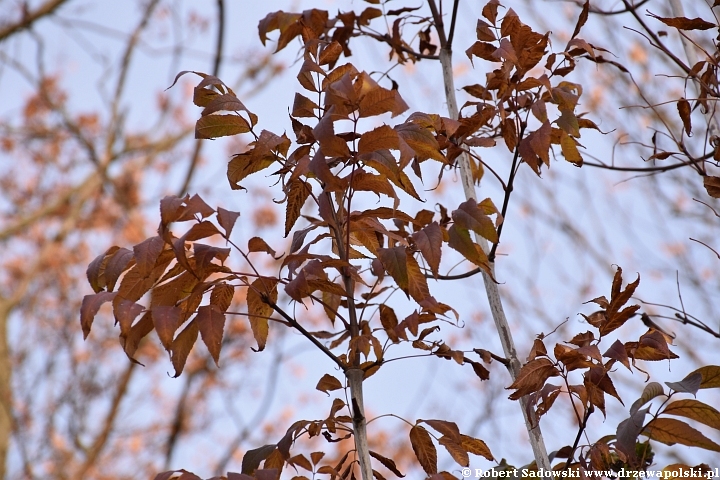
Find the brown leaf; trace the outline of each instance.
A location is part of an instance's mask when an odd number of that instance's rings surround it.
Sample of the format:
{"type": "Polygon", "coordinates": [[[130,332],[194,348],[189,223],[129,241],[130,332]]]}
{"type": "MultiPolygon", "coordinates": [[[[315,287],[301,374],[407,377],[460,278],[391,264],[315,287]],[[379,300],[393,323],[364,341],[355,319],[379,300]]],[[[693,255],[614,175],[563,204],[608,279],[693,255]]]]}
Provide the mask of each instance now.
{"type": "Polygon", "coordinates": [[[172,343],[171,350],[171,360],[175,370],[175,378],[181,374],[184,368],[188,356],[197,339],[199,329],[196,321],[192,320],[175,339],[172,343]]]}
{"type": "Polygon", "coordinates": [[[610,376],[604,367],[592,367],[585,373],[586,387],[588,381],[600,388],[604,392],[614,397],[619,400],[621,404],[623,403],[615,388],[610,376]]]}
{"type": "Polygon", "coordinates": [[[318,105],[314,102],[296,91],[291,115],[294,117],[316,117],[315,111],[319,109],[318,105]]]}
{"type": "Polygon", "coordinates": [[[469,361],[472,367],[474,372],[478,378],[483,381],[489,379],[489,370],[486,368],[481,364],[477,362],[471,361],[469,361]]]}
{"type": "Polygon", "coordinates": [[[241,470],[243,474],[253,475],[258,468],[261,462],[265,460],[270,454],[278,448],[275,444],[270,444],[254,449],[248,450],[243,457],[241,470]]]}
{"type": "MultiPolygon", "coordinates": [[[[714,198],[720,198],[720,177],[712,176],[703,176],[703,183],[706,190],[709,195],[714,198]]],[[[720,149],[717,150],[720,151],[720,149]]]]}
{"type": "Polygon", "coordinates": [[[391,112],[393,118],[405,112],[409,107],[402,98],[397,90],[389,90],[379,86],[375,86],[361,97],[359,104],[359,114],[360,118],[375,116],[387,112],[391,112]]]}
{"type": "Polygon", "coordinates": [[[612,359],[621,363],[629,370],[631,370],[629,361],[626,350],[623,344],[618,339],[611,346],[603,355],[604,357],[612,359]]]}
{"type": "Polygon", "coordinates": [[[424,427],[416,425],[411,428],[409,436],[414,453],[424,471],[429,475],[437,474],[437,452],[430,435],[424,427]]]}
{"type": "Polygon", "coordinates": [[[162,238],[158,236],[155,236],[147,239],[133,247],[133,251],[139,276],[143,277],[147,276],[153,269],[164,247],[164,242],[162,238]]]}
{"type": "Polygon", "coordinates": [[[706,30],[714,28],[718,28],[716,24],[704,20],[700,18],[695,18],[691,19],[684,17],[667,18],[658,16],[653,14],[649,14],[658,20],[671,27],[677,28],[681,30],[706,30]]]}
{"type": "Polygon", "coordinates": [[[210,304],[216,306],[222,313],[226,312],[231,304],[234,294],[234,286],[221,281],[213,287],[210,299],[210,304]]]}
{"type": "Polygon", "coordinates": [[[339,157],[346,158],[350,156],[350,151],[345,140],[335,135],[333,120],[335,112],[335,105],[332,105],[325,113],[317,124],[313,129],[313,136],[317,139],[324,154],[329,157],[339,157]]]}
{"type": "Polygon", "coordinates": [[[658,417],[649,422],[642,433],[652,439],[671,446],[678,443],[684,445],[697,447],[712,451],[720,452],[720,446],[686,423],[674,419],[658,417]]]}
{"type": "Polygon", "coordinates": [[[403,167],[409,163],[410,159],[406,155],[408,147],[414,154],[418,161],[422,162],[427,159],[433,159],[438,161],[444,163],[445,159],[441,152],[437,140],[429,130],[420,126],[415,123],[409,121],[394,127],[400,139],[401,164],[403,167]]]}
{"type": "Polygon", "coordinates": [[[635,415],[639,410],[643,406],[653,399],[661,395],[664,395],[664,391],[662,386],[656,382],[650,382],[645,386],[643,391],[640,397],[631,405],[630,412],[631,415],[635,415]]]}
{"type": "Polygon", "coordinates": [[[343,47],[339,42],[334,41],[324,47],[318,58],[318,64],[322,66],[323,65],[327,65],[329,64],[334,65],[340,55],[343,51],[343,47]]]}
{"type": "Polygon", "coordinates": [[[494,243],[498,241],[498,235],[492,220],[479,207],[475,200],[471,198],[459,205],[458,209],[452,212],[452,218],[459,227],[473,231],[490,241],[494,243]]]}
{"type": "Polygon", "coordinates": [[[244,118],[238,115],[209,115],[201,118],[196,122],[195,135],[195,139],[212,139],[226,136],[230,136],[248,132],[250,131],[250,126],[244,118]]]}
{"type": "Polygon", "coordinates": [[[421,302],[430,296],[427,280],[421,270],[417,261],[414,256],[410,251],[406,250],[406,264],[408,280],[408,292],[410,296],[418,302],[421,302]]]}
{"type": "Polygon", "coordinates": [[[299,179],[294,179],[289,182],[287,187],[288,191],[287,196],[287,201],[285,225],[285,238],[292,229],[300,215],[304,205],[311,192],[311,186],[306,182],[299,179]]]}
{"type": "Polygon", "coordinates": [[[461,444],[464,449],[469,453],[476,455],[485,457],[487,460],[491,461],[495,460],[485,442],[479,439],[475,438],[462,434],[461,435],[461,444]]]}
{"type": "Polygon", "coordinates": [[[290,140],[283,134],[281,137],[263,129],[257,141],[251,143],[248,150],[240,154],[235,155],[232,160],[228,163],[227,174],[228,179],[233,189],[241,189],[239,182],[251,174],[261,171],[267,168],[277,160],[279,156],[285,155],[290,145],[290,140]]]}
{"type": "Polygon", "coordinates": [[[219,225],[225,230],[225,237],[229,238],[238,217],[239,217],[240,213],[238,212],[226,210],[218,206],[217,213],[217,217],[219,225]]]}
{"type": "Polygon", "coordinates": [[[133,259],[133,252],[124,248],[120,248],[111,255],[107,260],[104,272],[104,276],[108,291],[112,291],[114,288],[118,278],[126,269],[133,265],[129,264],[133,259]]]}
{"type": "Polygon", "coordinates": [[[482,16],[490,21],[494,26],[497,19],[498,6],[499,8],[500,4],[498,0],[489,0],[482,10],[482,16]]]}
{"type": "Polygon", "coordinates": [[[94,319],[101,306],[105,303],[113,300],[118,293],[104,292],[100,292],[95,294],[85,296],[82,302],[80,314],[81,325],[84,339],[87,339],[94,319]]]}
{"type": "Polygon", "coordinates": [[[686,135],[690,136],[692,131],[691,118],[691,108],[689,102],[685,98],[681,98],[677,103],[677,109],[683,124],[686,135]]]}
{"type": "Polygon", "coordinates": [[[669,415],[682,416],[694,420],[720,431],[720,411],[711,406],[697,400],[691,399],[686,399],[673,402],[666,406],[661,414],[669,415]]]}
{"type": "Polygon", "coordinates": [[[547,379],[559,375],[558,370],[548,358],[539,358],[526,363],[521,369],[516,379],[508,389],[517,389],[508,397],[512,400],[517,400],[528,394],[533,393],[541,389],[547,379]]]}
{"type": "Polygon", "coordinates": [[[195,320],[198,325],[201,337],[217,366],[219,366],[219,357],[222,344],[223,333],[225,324],[225,316],[222,310],[217,305],[199,306],[195,320]]]}
{"type": "Polygon", "coordinates": [[[579,16],[574,30],[572,36],[571,34],[571,39],[574,39],[579,33],[581,29],[587,21],[588,17],[590,4],[589,0],[587,0],[583,5],[582,10],[579,16]]]}
{"type": "Polygon", "coordinates": [[[560,142],[561,148],[562,153],[566,160],[576,165],[577,166],[581,166],[583,162],[583,159],[579,152],[577,146],[578,144],[576,140],[563,130],[561,134],[560,142]]]}
{"type": "Polygon", "coordinates": [[[251,113],[234,94],[227,93],[229,94],[224,94],[213,96],[211,101],[207,104],[201,113],[202,118],[203,117],[207,116],[219,111],[243,111],[251,113]]]}
{"type": "Polygon", "coordinates": [[[383,125],[363,134],[359,140],[358,145],[358,154],[364,154],[383,149],[399,149],[399,140],[397,132],[387,125],[383,125]]]}
{"type": "Polygon", "coordinates": [[[676,354],[669,350],[665,336],[660,332],[651,328],[648,332],[641,336],[639,342],[626,342],[625,347],[629,357],[640,360],[655,361],[674,359],[679,358],[676,354]]]}
{"type": "Polygon", "coordinates": [[[129,334],[133,323],[139,314],[145,312],[145,307],[137,303],[124,299],[120,298],[113,301],[113,311],[116,322],[120,327],[120,336],[125,337],[129,334]]]}
{"type": "Polygon", "coordinates": [[[416,245],[427,262],[434,276],[437,278],[439,266],[441,259],[442,236],[442,232],[437,222],[433,222],[422,229],[412,234],[412,238],[416,245]]]}
{"type": "Polygon", "coordinates": [[[400,247],[386,248],[382,248],[378,249],[378,257],[382,263],[386,272],[392,276],[399,288],[408,293],[409,280],[408,275],[406,247],[398,246],[400,247]]]}
{"type": "Polygon", "coordinates": [[[489,43],[481,41],[476,41],[471,47],[466,50],[466,54],[471,61],[473,56],[475,56],[491,62],[500,62],[499,58],[495,57],[493,54],[498,48],[489,43]]]}
{"type": "Polygon", "coordinates": [[[391,471],[397,476],[401,478],[405,476],[398,469],[395,463],[392,459],[385,457],[371,450],[370,449],[369,454],[374,458],[381,462],[380,463],[391,471]]]}
{"type": "Polygon", "coordinates": [[[463,467],[467,467],[469,464],[469,458],[468,453],[462,446],[459,442],[454,440],[447,436],[443,436],[439,439],[439,443],[444,446],[447,451],[456,462],[463,467]]]}
{"type": "Polygon", "coordinates": [[[338,390],[342,388],[342,383],[336,378],[328,374],[324,374],[322,378],[319,381],[315,388],[320,391],[326,393],[330,391],[338,390]]]}
{"type": "Polygon", "coordinates": [[[276,302],[278,293],[277,288],[278,279],[274,278],[266,277],[262,277],[255,280],[250,286],[247,291],[247,300],[249,319],[252,331],[258,346],[258,351],[262,351],[265,347],[269,331],[269,327],[268,318],[273,314],[273,308],[262,300],[266,296],[272,303],[276,302]]]}
{"type": "Polygon", "coordinates": [[[369,191],[378,194],[383,194],[391,198],[397,198],[395,191],[385,175],[378,175],[367,173],[362,170],[356,170],[355,172],[350,174],[351,178],[350,186],[357,191],[369,191]]]}
{"type": "Polygon", "coordinates": [[[490,274],[490,269],[487,256],[482,250],[480,246],[474,243],[471,238],[468,230],[457,225],[452,225],[448,230],[449,237],[448,246],[462,254],[465,258],[483,269],[490,274]]]}
{"type": "MultiPolygon", "coordinates": [[[[202,480],[201,478],[194,474],[183,469],[171,471],[161,473],[156,476],[153,480],[171,480],[169,479],[178,480],[202,480]],[[181,475],[177,475],[178,472],[181,475]]],[[[247,480],[245,479],[232,479],[235,480],[247,480]]]]}
{"type": "Polygon", "coordinates": [[[395,329],[398,324],[398,320],[396,315],[393,309],[385,304],[380,304],[380,317],[381,323],[385,331],[390,339],[393,343],[398,343],[399,339],[397,334],[395,333],[395,329]]]}
{"type": "Polygon", "coordinates": [[[299,454],[292,457],[288,459],[288,463],[295,466],[299,466],[304,469],[311,472],[313,471],[313,467],[309,460],[303,455],[299,454]]]}
{"type": "Polygon", "coordinates": [[[265,241],[265,240],[259,237],[252,237],[248,242],[248,253],[257,252],[263,252],[267,253],[275,258],[276,253],[265,241]]]}
{"type": "Polygon", "coordinates": [[[700,368],[688,374],[688,377],[696,373],[700,373],[702,378],[699,389],[712,388],[720,388],[720,366],[714,365],[709,365],[700,368]]]}
{"type": "Polygon", "coordinates": [[[155,329],[164,348],[168,351],[172,349],[174,335],[180,324],[181,311],[179,307],[173,306],[157,306],[152,309],[152,318],[155,329]]]}

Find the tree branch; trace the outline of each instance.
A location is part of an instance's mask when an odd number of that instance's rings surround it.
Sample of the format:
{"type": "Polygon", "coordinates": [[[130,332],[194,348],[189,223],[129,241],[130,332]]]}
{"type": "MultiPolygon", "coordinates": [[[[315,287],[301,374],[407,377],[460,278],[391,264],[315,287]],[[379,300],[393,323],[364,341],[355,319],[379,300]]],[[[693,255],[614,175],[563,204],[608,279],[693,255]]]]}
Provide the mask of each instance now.
{"type": "MultiPolygon", "coordinates": [[[[491,275],[483,271],[483,279],[491,311],[503,348],[505,356],[510,361],[509,370],[514,381],[517,376],[521,367],[510,328],[505,315],[498,287],[494,280],[494,263],[490,263],[491,275]]],[[[452,55],[448,45],[440,16],[434,0],[427,0],[433,15],[441,43],[440,55],[445,91],[449,114],[451,118],[457,119],[459,113],[456,99],[452,66],[452,55]]],[[[520,405],[524,418],[531,445],[538,468],[543,468],[549,471],[551,467],[544,441],[537,419],[532,408],[527,408],[527,396],[520,399],[520,405]]],[[[476,198],[475,188],[470,167],[470,160],[468,155],[464,152],[460,157],[461,179],[466,199],[476,198]]],[[[489,249],[487,241],[476,233],[475,240],[487,254],[489,249]]]]}
{"type": "MultiPolygon", "coordinates": [[[[217,33],[215,54],[213,68],[213,76],[218,77],[220,70],[222,60],[224,41],[225,13],[224,0],[217,0],[217,16],[218,28],[217,33]]],[[[183,196],[187,191],[198,164],[203,144],[203,139],[197,139],[195,145],[194,150],[181,188],[177,196],[183,196]]]]}
{"type": "Polygon", "coordinates": [[[31,27],[33,23],[44,17],[52,14],[63,4],[68,0],[49,0],[33,11],[24,10],[21,21],[0,27],[0,42],[1,42],[19,31],[31,27]]]}
{"type": "Polygon", "coordinates": [[[271,307],[289,323],[292,327],[296,329],[309,340],[335,363],[339,366],[341,370],[346,371],[347,367],[324,345],[294,319],[275,303],[263,292],[259,292],[264,303],[271,307]]]}

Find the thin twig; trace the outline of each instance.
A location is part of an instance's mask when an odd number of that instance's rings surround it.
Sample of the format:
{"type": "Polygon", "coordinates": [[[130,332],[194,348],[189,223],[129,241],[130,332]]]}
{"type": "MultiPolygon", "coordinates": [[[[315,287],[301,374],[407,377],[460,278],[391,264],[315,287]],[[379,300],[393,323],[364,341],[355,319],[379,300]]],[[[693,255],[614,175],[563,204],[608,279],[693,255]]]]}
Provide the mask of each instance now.
{"type": "MultiPolygon", "coordinates": [[[[0,43],[18,31],[31,27],[38,20],[55,12],[66,0],[50,0],[37,8],[32,12],[25,10],[20,21],[4,26],[0,31],[0,43]]],[[[27,3],[23,4],[27,7],[27,3]]]]}
{"type": "MultiPolygon", "coordinates": [[[[217,17],[218,26],[214,61],[213,68],[213,76],[218,77],[222,60],[224,40],[225,15],[224,0],[217,0],[217,17]]],[[[177,196],[183,196],[187,191],[196,169],[200,156],[203,144],[203,139],[197,139],[195,145],[189,166],[187,171],[181,188],[177,196]]]]}
{"type": "Polygon", "coordinates": [[[500,242],[500,239],[505,221],[510,198],[513,188],[514,180],[516,176],[519,156],[520,142],[523,138],[527,123],[522,122],[518,138],[518,142],[516,146],[508,179],[507,185],[504,196],[502,210],[501,208],[502,223],[498,226],[497,231],[498,240],[493,244],[488,255],[488,260],[491,264],[494,262],[497,248],[500,242]]]}

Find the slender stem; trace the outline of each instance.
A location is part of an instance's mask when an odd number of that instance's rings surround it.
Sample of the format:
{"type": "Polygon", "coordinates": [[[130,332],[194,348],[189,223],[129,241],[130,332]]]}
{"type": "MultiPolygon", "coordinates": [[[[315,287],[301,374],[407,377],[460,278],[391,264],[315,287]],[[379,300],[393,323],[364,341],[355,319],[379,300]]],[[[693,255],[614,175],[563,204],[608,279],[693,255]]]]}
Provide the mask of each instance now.
{"type": "Polygon", "coordinates": [[[294,319],[290,316],[267,296],[264,292],[260,292],[263,302],[269,306],[281,316],[294,328],[309,340],[339,366],[344,371],[346,370],[346,366],[324,345],[294,319]]]}
{"type": "MultiPolygon", "coordinates": [[[[497,233],[498,239],[492,246],[488,255],[488,259],[491,264],[495,261],[497,247],[498,247],[505,222],[510,197],[513,190],[514,180],[516,177],[519,155],[520,141],[518,141],[515,150],[505,193],[501,213],[503,221],[498,227],[497,233]]],[[[519,140],[522,140],[527,123],[523,122],[522,123],[519,136],[519,140]]]]}
{"type": "MultiPolygon", "coordinates": [[[[224,40],[225,16],[224,0],[217,0],[217,18],[218,26],[217,33],[215,54],[213,66],[213,76],[218,77],[222,60],[224,40]]],[[[203,143],[202,139],[196,140],[192,156],[182,186],[179,191],[178,196],[182,196],[187,192],[199,161],[203,143]]]]}
{"type": "Polygon", "coordinates": [[[575,451],[576,451],[581,437],[587,426],[588,419],[594,410],[594,408],[591,402],[588,408],[587,408],[584,416],[579,426],[577,434],[571,452],[565,465],[565,470],[569,469],[574,457],[575,451]]]}
{"type": "MultiPolygon", "coordinates": [[[[360,351],[347,360],[352,367],[344,369],[350,391],[352,411],[353,433],[357,457],[360,468],[362,480],[373,480],[373,475],[367,436],[367,423],[365,415],[362,385],[364,377],[364,372],[360,367],[360,351]]],[[[351,341],[360,335],[359,323],[354,298],[354,280],[346,269],[350,267],[344,267],[341,272],[346,293],[351,341]]],[[[347,245],[342,235],[342,231],[336,210],[332,206],[332,200],[329,193],[325,193],[328,197],[331,207],[334,223],[331,227],[334,234],[340,258],[349,263],[350,255],[349,236],[347,245]]],[[[348,194],[348,216],[350,210],[352,194],[348,194]]],[[[350,228],[349,217],[346,218],[348,234],[350,228]]],[[[353,165],[353,173],[356,166],[353,165]]]]}
{"type": "Polygon", "coordinates": [[[459,5],[459,0],[454,0],[452,15],[451,24],[448,36],[447,43],[447,49],[451,51],[452,44],[453,40],[456,23],[457,13],[459,5]]]}

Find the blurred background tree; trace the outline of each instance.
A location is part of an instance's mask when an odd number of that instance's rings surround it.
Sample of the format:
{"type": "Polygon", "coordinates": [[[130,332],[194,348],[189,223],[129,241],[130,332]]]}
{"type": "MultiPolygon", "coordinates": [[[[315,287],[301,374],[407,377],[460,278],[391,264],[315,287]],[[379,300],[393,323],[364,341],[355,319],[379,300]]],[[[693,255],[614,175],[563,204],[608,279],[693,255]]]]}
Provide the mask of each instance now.
{"type": "MultiPolygon", "coordinates": [[[[141,345],[147,368],[140,370],[121,353],[110,321],[96,323],[91,342],[82,343],[77,318],[80,300],[88,290],[83,273],[88,262],[110,243],[131,245],[147,237],[158,223],[157,198],[196,190],[256,213],[241,217],[247,231],[280,232],[272,194],[261,188],[230,197],[223,175],[225,159],[243,145],[226,141],[209,146],[191,139],[196,113],[191,110],[189,89],[163,92],[179,70],[192,69],[218,73],[248,105],[266,105],[282,123],[292,99],[294,68],[283,77],[283,64],[296,61],[293,50],[275,58],[257,42],[256,21],[285,4],[240,7],[212,1],[198,3],[163,1],[108,3],[75,0],[26,2],[3,0],[0,21],[0,166],[0,243],[0,403],[0,478],[134,478],[196,461],[211,474],[238,462],[243,452],[288,427],[277,420],[289,417],[291,406],[268,418],[272,398],[283,395],[281,371],[304,378],[301,368],[286,359],[305,353],[302,341],[276,342],[273,351],[254,357],[248,349],[253,343],[244,319],[233,322],[219,371],[205,353],[196,351],[183,377],[169,381],[162,351],[152,341],[141,345]]],[[[676,352],[684,359],[682,374],[710,361],[718,340],[718,258],[708,246],[717,248],[718,221],[712,209],[693,199],[717,208],[688,154],[703,161],[706,177],[716,168],[710,115],[692,103],[692,138],[677,112],[679,98],[698,99],[703,83],[684,81],[705,50],[709,59],[697,74],[717,68],[714,29],[688,33],[696,59],[690,59],[679,31],[647,15],[646,10],[663,17],[678,16],[671,2],[595,2],[583,38],[612,52],[604,56],[626,69],[588,63],[571,74],[585,89],[582,106],[607,134],[587,138],[584,168],[555,165],[539,180],[527,169],[519,173],[498,262],[498,277],[523,357],[537,333],[558,329],[561,335],[580,321],[581,303],[606,292],[615,264],[643,275],[643,287],[636,293],[655,322],[676,335],[676,352]],[[684,161],[682,168],[663,168],[684,161]],[[666,49],[651,47],[661,41],[666,49]]],[[[461,418],[469,433],[514,443],[516,407],[502,402],[507,384],[501,378],[481,384],[429,362],[426,368],[412,374],[425,381],[403,395],[408,416],[439,408],[460,411],[471,395],[479,406],[461,418]],[[450,401],[443,392],[458,392],[450,401]]],[[[412,110],[445,112],[441,79],[436,65],[420,62],[391,70],[412,110]]],[[[551,30],[559,46],[568,41],[581,6],[574,2],[532,2],[511,4],[537,31],[551,30]]],[[[484,83],[484,72],[474,70],[460,52],[472,43],[480,6],[462,6],[456,41],[456,84],[484,83]]],[[[467,346],[498,347],[484,301],[462,305],[466,328],[454,334],[467,346]]],[[[353,51],[358,62],[387,70],[385,49],[373,43],[353,51]]],[[[683,1],[684,16],[715,20],[709,4],[683,1]]],[[[661,454],[690,463],[709,458],[705,453],[667,448],[661,454]]],[[[568,424],[560,422],[545,434],[565,446],[568,424]]],[[[399,458],[408,458],[408,448],[393,438],[393,423],[385,427],[399,458]]],[[[629,392],[640,392],[644,378],[631,378],[622,388],[629,392]]],[[[445,188],[432,198],[460,199],[460,192],[445,188]]],[[[714,111],[717,83],[710,85],[706,110],[714,111]]],[[[608,415],[623,419],[625,406],[609,405],[608,415]]],[[[499,189],[488,181],[483,196],[501,195],[499,189]]],[[[314,378],[311,373],[305,399],[312,404],[314,378]]],[[[478,283],[471,283],[460,293],[472,299],[478,283]]],[[[349,1],[323,8],[361,9],[349,1]]],[[[502,165],[502,154],[489,151],[486,158],[502,165]]],[[[294,11],[316,5],[308,1],[289,7],[294,11]]],[[[637,318],[638,333],[646,328],[637,318]]]]}

